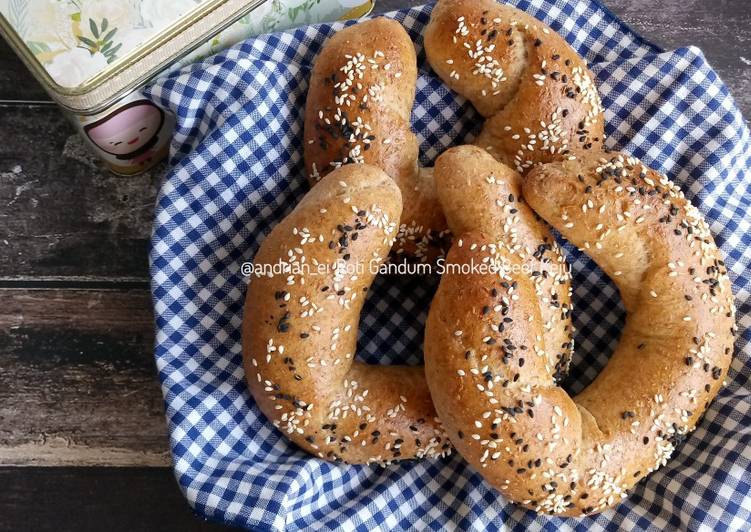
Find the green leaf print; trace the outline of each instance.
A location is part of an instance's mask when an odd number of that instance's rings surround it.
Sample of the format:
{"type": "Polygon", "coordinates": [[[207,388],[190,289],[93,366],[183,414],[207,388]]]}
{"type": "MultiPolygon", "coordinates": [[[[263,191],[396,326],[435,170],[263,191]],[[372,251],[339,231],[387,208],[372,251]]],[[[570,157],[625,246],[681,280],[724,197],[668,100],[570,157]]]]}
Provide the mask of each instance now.
{"type": "Polygon", "coordinates": [[[297,22],[297,19],[300,14],[308,12],[312,7],[320,3],[320,0],[306,0],[305,2],[296,7],[288,9],[288,16],[289,20],[293,23],[297,22]]]}
{"type": "Polygon", "coordinates": [[[116,33],[117,32],[117,28],[113,28],[115,29],[110,30],[102,39],[103,42],[108,43],[112,41],[112,39],[116,33]]]}
{"type": "Polygon", "coordinates": [[[114,37],[117,32],[117,28],[109,29],[109,21],[104,17],[98,25],[93,19],[89,19],[89,27],[91,31],[92,37],[89,37],[81,35],[77,37],[83,48],[87,49],[92,55],[98,52],[104,55],[108,63],[111,63],[117,59],[117,54],[123,43],[114,43],[114,37]]]}
{"type": "Polygon", "coordinates": [[[100,50],[99,49],[97,43],[94,41],[88,38],[83,36],[79,36],[78,39],[89,48],[89,51],[93,54],[100,50]]]}
{"type": "Polygon", "coordinates": [[[118,52],[122,45],[122,43],[118,43],[118,44],[109,50],[108,51],[108,52],[104,54],[107,58],[110,63],[115,59],[116,59],[116,53],[118,52]]]}
{"type": "Polygon", "coordinates": [[[48,44],[44,42],[34,41],[26,41],[26,44],[30,51],[36,56],[45,53],[50,52],[51,50],[48,44]]]}

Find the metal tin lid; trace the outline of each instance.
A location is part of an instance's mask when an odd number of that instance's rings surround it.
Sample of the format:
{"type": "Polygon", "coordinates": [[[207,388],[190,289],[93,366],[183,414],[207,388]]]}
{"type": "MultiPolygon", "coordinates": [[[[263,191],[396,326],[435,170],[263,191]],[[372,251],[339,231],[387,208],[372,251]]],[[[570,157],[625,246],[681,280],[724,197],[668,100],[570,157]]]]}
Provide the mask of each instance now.
{"type": "Polygon", "coordinates": [[[145,83],[165,68],[247,13],[269,0],[136,0],[118,1],[98,0],[0,0],[0,31],[55,100],[70,111],[85,114],[96,113],[145,83]],[[53,59],[45,62],[46,54],[53,59]]]}
{"type": "Polygon", "coordinates": [[[372,10],[375,0],[0,0],[0,32],[48,92],[61,106],[78,115],[95,115],[142,86],[155,76],[228,47],[250,36],[298,25],[364,16],[372,10]]]}

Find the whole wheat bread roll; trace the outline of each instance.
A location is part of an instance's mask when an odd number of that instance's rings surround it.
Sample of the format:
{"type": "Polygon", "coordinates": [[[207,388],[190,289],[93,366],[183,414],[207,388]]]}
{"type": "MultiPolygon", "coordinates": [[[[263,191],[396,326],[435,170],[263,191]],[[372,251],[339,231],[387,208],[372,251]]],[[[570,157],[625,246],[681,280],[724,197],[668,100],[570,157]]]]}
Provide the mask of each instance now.
{"type": "MultiPolygon", "coordinates": [[[[572,398],[555,383],[547,358],[545,336],[533,275],[512,266],[526,263],[506,235],[499,242],[478,228],[466,226],[448,255],[447,266],[476,262],[507,266],[492,272],[444,273],[429,313],[425,339],[426,375],[435,407],[455,447],[505,497],[537,512],[572,516],[595,513],[617,504],[634,484],[667,462],[679,442],[692,430],[721,387],[730,365],[736,328],[733,297],[724,262],[702,216],[671,181],[631,157],[616,153],[599,153],[575,160],[549,164],[533,170],[524,178],[523,191],[527,203],[566,238],[589,254],[618,287],[628,315],[618,346],[603,371],[583,392],[572,398]]],[[[442,196],[447,213],[456,199],[442,196]]]]}
{"type": "MultiPolygon", "coordinates": [[[[535,301],[539,307],[544,333],[546,371],[552,374],[557,382],[567,375],[574,344],[571,317],[571,278],[568,265],[546,223],[526,204],[521,191],[521,176],[509,167],[497,161],[485,151],[475,146],[461,146],[447,150],[437,160],[435,166],[436,189],[452,231],[459,235],[472,231],[479,231],[494,242],[506,241],[528,268],[535,290],[535,301]]],[[[499,312],[494,306],[487,305],[482,308],[483,313],[499,312]]],[[[497,327],[505,329],[503,313],[497,327]]]]}
{"type": "Polygon", "coordinates": [[[417,73],[415,48],[404,28],[396,21],[377,17],[340,30],[327,40],[315,61],[306,102],[304,130],[304,158],[311,185],[337,167],[347,164],[370,164],[379,167],[392,177],[401,190],[404,204],[393,253],[422,261],[432,260],[444,252],[450,239],[446,232],[446,223],[436,198],[431,169],[418,168],[418,141],[410,128],[410,117],[415,96],[417,73]]]}
{"type": "Polygon", "coordinates": [[[243,354],[246,377],[255,402],[267,418],[291,440],[308,452],[323,459],[353,463],[383,463],[403,459],[439,456],[450,452],[450,445],[436,416],[425,380],[423,367],[368,365],[355,361],[359,317],[366,295],[381,262],[386,258],[397,233],[402,200],[398,186],[381,170],[368,164],[346,165],[325,176],[267,236],[253,260],[255,276],[250,279],[243,318],[243,354]],[[284,267],[278,274],[269,268],[278,264],[284,267]]]}
{"type": "Polygon", "coordinates": [[[604,138],[604,118],[599,94],[586,63],[561,36],[537,19],[515,8],[489,0],[439,0],[432,13],[430,22],[425,31],[425,48],[428,60],[436,74],[452,89],[469,100],[486,120],[475,144],[485,149],[500,161],[522,173],[539,164],[574,157],[576,152],[600,149],[604,138]]]}

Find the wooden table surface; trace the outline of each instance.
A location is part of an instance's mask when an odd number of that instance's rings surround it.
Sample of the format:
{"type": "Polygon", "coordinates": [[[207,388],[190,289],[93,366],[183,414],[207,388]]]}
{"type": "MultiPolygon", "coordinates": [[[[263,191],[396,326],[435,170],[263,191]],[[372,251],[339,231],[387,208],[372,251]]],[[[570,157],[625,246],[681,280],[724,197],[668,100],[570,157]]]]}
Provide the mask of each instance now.
{"type": "MultiPolygon", "coordinates": [[[[147,251],[155,193],[165,167],[137,177],[123,178],[108,174],[87,151],[64,117],[5,44],[0,39],[0,487],[0,531],[87,530],[129,531],[148,530],[219,530],[225,527],[195,519],[177,488],[171,472],[162,400],[152,356],[153,326],[148,290],[147,251]]],[[[645,36],[668,49],[691,44],[700,46],[730,88],[746,117],[751,116],[751,12],[747,0],[663,0],[606,0],[609,7],[645,36]]],[[[405,0],[378,0],[378,12],[423,2],[405,0]]]]}

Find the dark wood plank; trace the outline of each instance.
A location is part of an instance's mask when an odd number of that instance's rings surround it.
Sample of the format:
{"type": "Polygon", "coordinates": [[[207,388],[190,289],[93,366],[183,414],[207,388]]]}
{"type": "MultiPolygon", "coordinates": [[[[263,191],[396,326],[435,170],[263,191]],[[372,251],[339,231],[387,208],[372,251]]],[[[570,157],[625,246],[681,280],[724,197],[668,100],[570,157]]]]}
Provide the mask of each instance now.
{"type": "Polygon", "coordinates": [[[17,276],[62,276],[147,278],[147,244],[150,232],[156,188],[164,170],[163,166],[140,176],[123,178],[106,172],[87,151],[81,140],[59,110],[53,106],[14,106],[0,108],[0,131],[5,132],[0,147],[0,232],[0,277],[17,276]]]}
{"type": "Polygon", "coordinates": [[[34,531],[39,532],[153,532],[207,532],[233,529],[222,525],[207,522],[194,515],[182,497],[170,469],[166,468],[0,468],[0,513],[0,532],[34,531]]]}
{"type": "Polygon", "coordinates": [[[145,289],[118,290],[52,289],[6,289],[0,289],[0,465],[122,465],[163,466],[169,464],[168,447],[162,396],[157,381],[153,358],[153,321],[149,295],[145,289]]]}
{"type": "Polygon", "coordinates": [[[14,54],[12,50],[5,40],[0,37],[0,102],[5,101],[17,100],[32,101],[51,101],[51,99],[25,66],[14,54]]]}
{"type": "Polygon", "coordinates": [[[666,0],[656,3],[652,0],[604,1],[612,10],[641,34],[668,49],[694,45],[702,49],[709,62],[727,84],[747,120],[751,117],[751,30],[751,6],[747,0],[666,0]]]}

